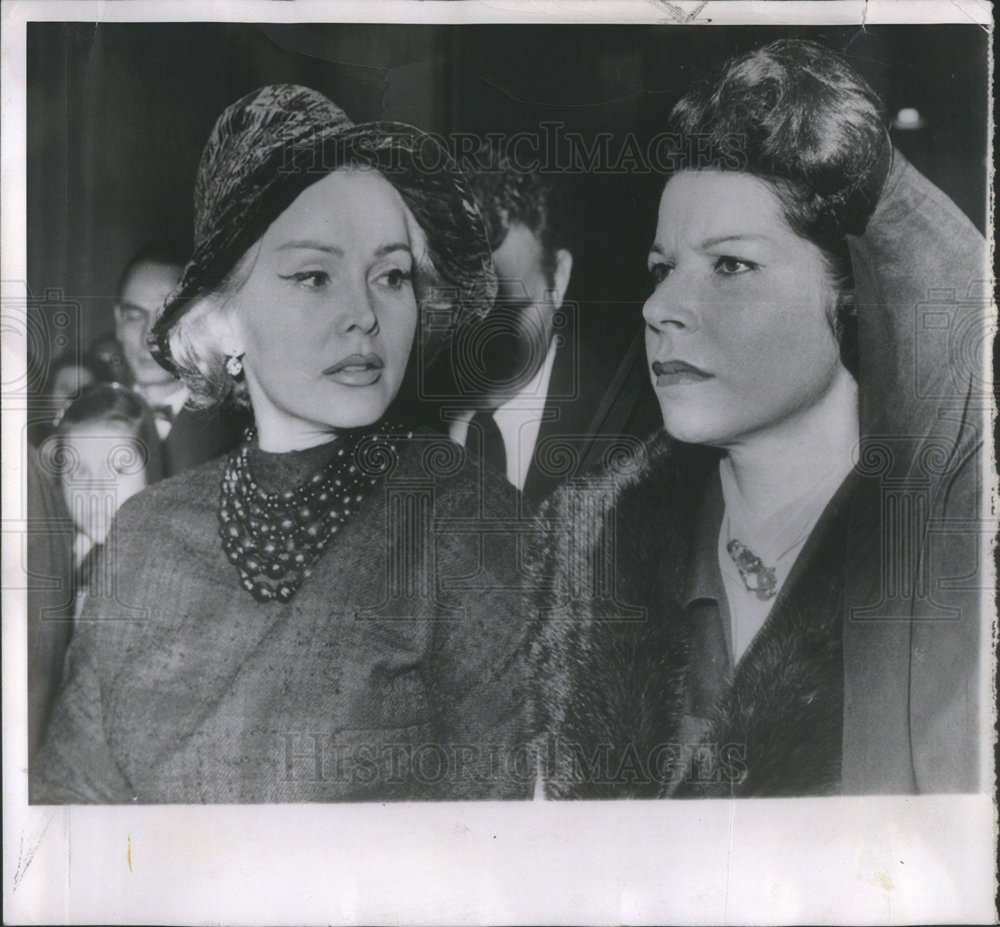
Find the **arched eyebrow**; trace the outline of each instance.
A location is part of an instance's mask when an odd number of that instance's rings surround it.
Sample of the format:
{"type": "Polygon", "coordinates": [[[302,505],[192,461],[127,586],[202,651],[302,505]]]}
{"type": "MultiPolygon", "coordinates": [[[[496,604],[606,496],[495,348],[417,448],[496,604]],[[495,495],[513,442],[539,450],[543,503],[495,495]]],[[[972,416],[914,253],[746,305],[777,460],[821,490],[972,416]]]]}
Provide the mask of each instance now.
{"type": "Polygon", "coordinates": [[[410,245],[404,242],[397,242],[384,245],[376,249],[375,255],[378,257],[382,257],[389,253],[401,250],[406,252],[412,255],[412,251],[410,245]]]}
{"type": "Polygon", "coordinates": [[[699,245],[699,250],[703,250],[725,243],[736,241],[767,241],[767,236],[756,234],[728,234],[726,235],[716,236],[703,240],[699,245]]]}
{"type": "MultiPolygon", "coordinates": [[[[341,257],[345,254],[342,248],[315,240],[296,240],[281,244],[276,250],[281,251],[300,249],[305,250],[313,250],[341,257]]],[[[380,246],[374,254],[379,258],[389,253],[401,250],[412,253],[409,244],[404,242],[394,242],[380,246]]]]}
{"type": "Polygon", "coordinates": [[[314,240],[294,240],[279,245],[275,250],[279,251],[294,250],[314,250],[339,256],[343,256],[344,253],[342,249],[336,246],[314,240]]]}

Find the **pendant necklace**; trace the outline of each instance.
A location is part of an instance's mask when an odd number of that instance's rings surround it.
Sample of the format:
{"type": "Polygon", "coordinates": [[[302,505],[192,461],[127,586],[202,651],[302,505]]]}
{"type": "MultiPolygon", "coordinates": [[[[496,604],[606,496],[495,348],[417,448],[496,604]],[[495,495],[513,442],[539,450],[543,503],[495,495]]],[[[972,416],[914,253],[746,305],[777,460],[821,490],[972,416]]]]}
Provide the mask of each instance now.
{"type": "Polygon", "coordinates": [[[776,573],[775,568],[766,567],[758,556],[737,539],[732,539],[727,542],[726,548],[737,568],[746,589],[754,593],[759,600],[766,601],[774,597],[777,589],[776,573]]]}

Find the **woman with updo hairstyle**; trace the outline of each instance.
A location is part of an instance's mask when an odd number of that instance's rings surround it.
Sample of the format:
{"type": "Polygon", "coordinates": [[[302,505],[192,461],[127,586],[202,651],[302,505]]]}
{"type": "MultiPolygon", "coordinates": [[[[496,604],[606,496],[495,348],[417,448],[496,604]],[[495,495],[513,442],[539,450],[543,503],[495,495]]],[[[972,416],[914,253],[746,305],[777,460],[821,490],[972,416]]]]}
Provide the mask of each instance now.
{"type": "Polygon", "coordinates": [[[512,492],[503,479],[477,471],[446,438],[416,426],[419,374],[453,329],[485,314],[496,288],[484,225],[461,176],[439,143],[412,127],[391,123],[353,124],[331,100],[306,87],[274,84],[247,95],[222,112],[204,150],[195,187],[195,252],[153,326],[154,356],[185,382],[197,406],[228,402],[250,406],[255,424],[234,453],[151,487],[123,505],[104,550],[114,552],[115,596],[85,601],[44,747],[32,769],[33,802],[267,802],[514,797],[528,786],[515,746],[521,743],[521,622],[514,600],[518,583],[514,539],[495,529],[513,510],[512,492]]]}
{"type": "Polygon", "coordinates": [[[717,79],[689,91],[671,112],[670,129],[679,140],[679,165],[664,187],[647,261],[652,289],[643,311],[649,369],[666,431],[626,466],[557,495],[542,516],[536,583],[541,619],[532,635],[530,712],[550,797],[663,796],[711,797],[971,791],[979,782],[979,647],[984,621],[976,578],[981,552],[975,536],[983,504],[978,488],[985,394],[975,350],[962,359],[940,348],[922,355],[918,338],[922,306],[935,291],[951,293],[935,309],[944,326],[983,325],[984,303],[961,308],[971,285],[986,278],[985,242],[966,217],[893,149],[878,97],[843,59],[811,42],[781,41],[729,61],[717,79]],[[589,577],[584,566],[593,562],[606,572],[589,577]]]}

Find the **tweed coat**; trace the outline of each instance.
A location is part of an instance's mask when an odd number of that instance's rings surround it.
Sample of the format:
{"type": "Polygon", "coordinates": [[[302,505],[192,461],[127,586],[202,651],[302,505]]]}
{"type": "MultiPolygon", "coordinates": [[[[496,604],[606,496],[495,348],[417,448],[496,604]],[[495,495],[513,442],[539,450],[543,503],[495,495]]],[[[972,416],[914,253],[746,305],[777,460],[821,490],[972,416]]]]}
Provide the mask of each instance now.
{"type": "MultiPolygon", "coordinates": [[[[105,550],[110,592],[89,598],[68,655],[65,681],[42,752],[31,770],[32,802],[264,802],[517,797],[528,789],[528,777],[515,755],[522,725],[522,620],[516,606],[515,539],[499,530],[513,505],[513,491],[504,481],[481,478],[447,439],[421,432],[398,444],[398,456],[389,475],[355,512],[290,603],[258,603],[241,588],[237,571],[222,554],[216,512],[224,461],[215,461],[155,485],[123,506],[105,550]]],[[[309,472],[309,454],[262,455],[250,456],[257,479],[268,486],[292,485],[309,472]]]]}

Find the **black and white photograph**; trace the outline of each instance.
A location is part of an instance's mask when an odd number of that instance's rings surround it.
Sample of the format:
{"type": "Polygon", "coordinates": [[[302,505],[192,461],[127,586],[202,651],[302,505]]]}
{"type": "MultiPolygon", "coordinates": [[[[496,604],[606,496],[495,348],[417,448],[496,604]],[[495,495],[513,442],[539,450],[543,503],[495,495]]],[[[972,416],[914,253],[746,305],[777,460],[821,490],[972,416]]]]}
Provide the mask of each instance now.
{"type": "Polygon", "coordinates": [[[202,8],[125,3],[3,3],[4,897],[6,923],[837,923],[995,922],[995,547],[992,9],[987,3],[624,3],[617,12],[578,4],[394,3],[382,9],[258,2],[202,8]]]}

